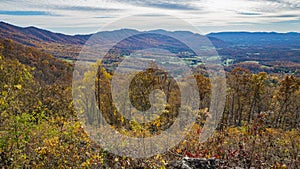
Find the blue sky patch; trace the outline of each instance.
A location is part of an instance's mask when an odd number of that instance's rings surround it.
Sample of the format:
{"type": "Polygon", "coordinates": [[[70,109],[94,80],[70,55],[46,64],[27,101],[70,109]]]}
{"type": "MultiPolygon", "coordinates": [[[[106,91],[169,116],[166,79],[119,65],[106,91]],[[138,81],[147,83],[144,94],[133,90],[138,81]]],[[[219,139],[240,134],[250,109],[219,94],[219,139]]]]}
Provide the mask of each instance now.
{"type": "Polygon", "coordinates": [[[48,12],[40,11],[10,11],[0,10],[0,15],[7,15],[22,16],[45,16],[45,15],[47,16],[52,15],[48,12]]]}

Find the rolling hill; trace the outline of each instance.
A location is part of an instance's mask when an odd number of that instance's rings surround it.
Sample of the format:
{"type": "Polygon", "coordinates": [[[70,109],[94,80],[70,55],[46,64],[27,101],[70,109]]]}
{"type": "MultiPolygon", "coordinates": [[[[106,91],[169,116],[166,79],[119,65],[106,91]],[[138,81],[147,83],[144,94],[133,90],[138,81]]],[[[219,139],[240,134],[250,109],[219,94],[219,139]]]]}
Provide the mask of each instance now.
{"type": "Polygon", "coordinates": [[[59,33],[55,33],[45,30],[34,27],[28,27],[24,28],[12,25],[4,22],[0,22],[0,37],[3,38],[8,38],[25,45],[33,46],[37,46],[39,42],[40,43],[54,43],[69,44],[73,44],[77,45],[80,44],[84,44],[85,42],[89,37],[89,35],[75,36],[66,35],[59,33]]]}
{"type": "MultiPolygon", "coordinates": [[[[300,33],[293,32],[289,33],[263,32],[219,32],[206,35],[214,46],[215,46],[225,66],[229,67],[234,67],[239,66],[247,68],[255,72],[262,71],[281,73],[294,73],[299,74],[300,62],[300,33]]],[[[28,46],[34,47],[43,52],[51,54],[57,58],[73,60],[78,56],[83,46],[92,35],[96,35],[97,37],[98,44],[108,44],[122,38],[125,34],[131,35],[143,33],[152,34],[176,35],[188,39],[194,37],[191,39],[201,40],[202,35],[186,31],[176,31],[172,32],[164,30],[154,30],[143,32],[131,29],[124,29],[109,31],[105,31],[87,35],[68,35],[57,33],[34,27],[27,27],[23,28],[3,22],[0,22],[0,39],[10,39],[17,43],[28,46]]],[[[168,46],[176,45],[174,42],[166,40],[169,38],[159,38],[155,40],[159,45],[168,46]]],[[[140,44],[147,43],[147,37],[144,42],[139,41],[140,44]]],[[[184,51],[186,49],[180,49],[184,51]]],[[[190,56],[185,56],[189,58],[190,56]]]]}
{"type": "Polygon", "coordinates": [[[54,57],[49,54],[41,52],[33,47],[29,47],[16,43],[11,40],[7,39],[4,40],[0,39],[0,56],[2,56],[6,59],[15,60],[19,61],[20,63],[31,67],[34,70],[32,71],[36,81],[40,82],[42,84],[49,84],[71,82],[72,73],[72,65],[58,59],[54,57]]]}
{"type": "MultiPolygon", "coordinates": [[[[24,45],[31,46],[38,48],[55,56],[59,58],[67,58],[71,59],[77,56],[81,48],[90,37],[96,34],[86,35],[76,35],[72,36],[59,33],[55,33],[45,30],[34,27],[26,27],[24,28],[9,24],[4,22],[0,22],[0,39],[11,39],[16,42],[24,45]]],[[[99,43],[103,42],[108,45],[110,42],[114,42],[125,34],[131,35],[141,33],[155,33],[157,34],[162,33],[165,35],[169,35],[176,34],[177,36],[188,37],[193,36],[197,39],[201,39],[202,35],[196,34],[186,31],[179,31],[171,32],[164,30],[157,30],[142,32],[136,30],[130,29],[122,29],[118,30],[110,31],[105,31],[96,33],[99,43]]],[[[228,45],[223,41],[213,37],[210,37],[211,42],[215,45],[219,47],[227,47],[228,45]]],[[[168,43],[164,39],[160,39],[162,43],[168,43]]]]}

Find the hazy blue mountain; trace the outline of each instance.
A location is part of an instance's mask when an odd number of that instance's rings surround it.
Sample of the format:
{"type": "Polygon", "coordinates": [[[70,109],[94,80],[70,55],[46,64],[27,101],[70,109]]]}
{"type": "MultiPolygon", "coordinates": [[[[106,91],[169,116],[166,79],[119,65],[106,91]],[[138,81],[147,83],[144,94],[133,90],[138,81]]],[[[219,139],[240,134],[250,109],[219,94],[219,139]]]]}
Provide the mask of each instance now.
{"type": "MultiPolygon", "coordinates": [[[[193,39],[195,44],[200,42],[205,39],[202,35],[187,31],[169,31],[160,29],[143,32],[131,29],[123,29],[111,31],[104,31],[88,35],[67,35],[53,32],[34,27],[28,27],[24,28],[12,25],[4,22],[0,22],[0,39],[11,39],[18,43],[29,46],[33,46],[45,52],[51,53],[54,57],[69,59],[75,59],[80,52],[83,46],[91,36],[96,37],[97,44],[109,44],[129,35],[133,35],[146,33],[147,35],[137,41],[130,39],[129,40],[131,44],[129,47],[127,41],[123,41],[123,44],[119,44],[119,48],[128,53],[131,50],[139,49],[151,45],[150,39],[154,40],[157,46],[161,47],[162,46],[174,52],[188,51],[189,49],[166,37],[174,35],[179,36],[187,40],[193,39]],[[162,34],[166,36],[157,36],[157,34],[162,34]]],[[[206,35],[213,45],[215,46],[225,65],[232,65],[240,63],[250,63],[262,65],[266,67],[272,67],[278,62],[290,65],[300,63],[300,33],[290,32],[292,33],[260,32],[221,32],[219,33],[211,33],[206,35]]],[[[179,54],[180,57],[188,58],[193,56],[179,54]]],[[[198,60],[190,60],[194,63],[198,63],[198,60]]]]}
{"type": "Polygon", "coordinates": [[[231,45],[246,46],[296,46],[300,46],[300,33],[290,32],[291,33],[286,33],[266,32],[222,32],[218,33],[213,33],[206,35],[209,37],[213,37],[224,41],[233,44],[231,45]]]}
{"type": "MultiPolygon", "coordinates": [[[[239,46],[300,46],[300,33],[290,32],[292,33],[260,32],[221,32],[217,33],[211,33],[206,35],[217,48],[225,48],[230,45],[239,46]]],[[[54,33],[50,31],[34,27],[26,27],[24,28],[3,22],[0,22],[0,38],[4,39],[5,38],[11,39],[19,43],[26,45],[33,46],[37,46],[41,43],[50,43],[67,44],[82,45],[94,34],[86,35],[76,35],[72,36],[59,33],[54,33]]],[[[114,37],[119,37],[126,32],[130,34],[135,34],[139,32],[137,30],[127,29],[121,29],[119,30],[109,31],[105,31],[96,33],[100,39],[104,40],[114,40],[114,37]]],[[[148,31],[148,33],[161,33],[166,35],[169,34],[174,34],[179,35],[183,37],[196,36],[202,36],[188,31],[177,31],[171,32],[164,30],[160,29],[156,30],[148,31]]]]}
{"type": "MultiPolygon", "coordinates": [[[[54,33],[50,31],[34,27],[26,27],[24,28],[3,22],[0,22],[0,38],[4,39],[5,38],[11,39],[17,42],[25,45],[34,46],[38,46],[42,43],[52,43],[65,44],[82,45],[94,34],[86,35],[67,35],[59,33],[54,33]]],[[[119,29],[121,30],[108,31],[104,31],[96,33],[98,40],[109,41],[109,40],[114,41],[117,37],[118,39],[125,34],[131,34],[144,33],[139,31],[131,29],[119,29]]],[[[191,36],[198,37],[202,37],[201,35],[197,34],[187,31],[177,31],[171,32],[164,30],[153,30],[151,31],[147,31],[147,33],[154,33],[167,35],[168,34],[175,34],[182,37],[187,37],[191,36]]],[[[226,43],[216,38],[211,37],[210,39],[213,44],[217,44],[221,46],[226,46],[226,43]]]]}

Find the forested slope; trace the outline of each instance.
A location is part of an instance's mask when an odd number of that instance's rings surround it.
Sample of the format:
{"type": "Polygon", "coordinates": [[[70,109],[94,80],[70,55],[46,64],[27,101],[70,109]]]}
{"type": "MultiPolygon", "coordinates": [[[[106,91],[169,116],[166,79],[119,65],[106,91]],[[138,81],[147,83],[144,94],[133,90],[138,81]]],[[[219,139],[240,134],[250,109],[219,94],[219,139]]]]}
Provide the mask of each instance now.
{"type": "MultiPolygon", "coordinates": [[[[222,160],[223,167],[233,167],[294,168],[299,166],[300,149],[299,145],[300,79],[291,75],[270,75],[263,72],[255,73],[242,68],[235,68],[227,74],[227,98],[223,116],[215,133],[206,143],[199,143],[198,137],[201,133],[205,118],[210,116],[209,108],[210,100],[210,79],[202,74],[195,74],[200,96],[200,108],[198,114],[199,118],[188,135],[180,144],[163,154],[143,159],[135,159],[113,155],[102,149],[89,139],[78,120],[73,107],[71,82],[72,66],[49,55],[29,47],[25,47],[10,40],[2,40],[0,46],[0,166],[6,168],[80,168],[84,167],[105,168],[165,168],[169,162],[187,156],[191,157],[216,158],[222,160]]],[[[170,125],[175,118],[176,113],[166,117],[173,118],[162,118],[150,127],[135,121],[127,122],[107,111],[105,112],[110,125],[119,131],[132,137],[151,136],[170,125]]],[[[111,82],[111,74],[102,69],[98,69],[97,75],[101,76],[87,83],[97,83],[101,79],[104,86],[96,86],[95,90],[100,87],[106,88],[111,82]]],[[[109,100],[102,102],[102,110],[114,109],[109,100]]],[[[150,76],[145,76],[141,73],[141,78],[148,81],[150,76]]],[[[141,107],[146,98],[142,98],[139,102],[141,107]]],[[[87,79],[94,72],[86,72],[87,79]]],[[[95,92],[99,100],[101,93],[95,92]]],[[[176,107],[167,106],[170,111],[176,107]]],[[[151,73],[152,69],[147,71],[144,73],[151,73]]]]}

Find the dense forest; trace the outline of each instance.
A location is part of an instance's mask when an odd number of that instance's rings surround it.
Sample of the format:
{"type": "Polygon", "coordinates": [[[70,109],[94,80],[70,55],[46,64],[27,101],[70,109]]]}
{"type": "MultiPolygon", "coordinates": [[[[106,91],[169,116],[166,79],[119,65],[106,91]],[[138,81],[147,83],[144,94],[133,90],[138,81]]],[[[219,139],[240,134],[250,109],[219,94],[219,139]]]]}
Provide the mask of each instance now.
{"type": "MultiPolygon", "coordinates": [[[[225,168],[238,166],[245,168],[297,168],[300,164],[300,78],[289,74],[269,74],[265,72],[253,72],[241,67],[230,68],[226,74],[227,78],[227,89],[226,104],[221,121],[213,135],[207,142],[199,143],[198,138],[206,118],[210,116],[209,106],[211,95],[210,79],[203,74],[194,74],[199,90],[200,104],[197,121],[192,127],[185,139],[178,145],[164,153],[148,158],[137,159],[117,156],[100,147],[97,143],[91,140],[81,124],[73,105],[72,96],[72,75],[73,65],[55,58],[32,47],[25,47],[10,40],[0,40],[0,47],[0,167],[5,168],[167,168],[172,161],[180,159],[186,156],[193,158],[215,158],[222,161],[221,167],[225,168]]],[[[97,67],[97,78],[86,83],[96,83],[95,91],[99,108],[107,114],[103,115],[108,123],[121,133],[134,137],[150,137],[159,133],[171,125],[178,112],[177,102],[171,102],[175,105],[167,105],[167,111],[156,120],[150,123],[139,123],[134,120],[127,120],[117,114],[111,100],[109,87],[111,83],[112,74],[101,67],[101,63],[97,62],[93,64],[97,67]]],[[[140,110],[149,108],[149,101],[147,97],[142,97],[134,87],[149,86],[143,90],[148,95],[152,89],[160,89],[164,91],[168,100],[176,99],[178,95],[174,81],[170,78],[165,79],[162,86],[152,68],[138,75],[141,77],[132,82],[131,99],[140,110]]],[[[95,111],[86,106],[86,111],[90,112],[91,119],[90,123],[94,124],[95,111]]],[[[87,72],[84,76],[88,79],[93,72],[87,72]]],[[[90,105],[86,99],[85,105],[90,105]]]]}

